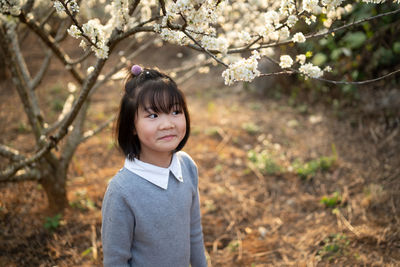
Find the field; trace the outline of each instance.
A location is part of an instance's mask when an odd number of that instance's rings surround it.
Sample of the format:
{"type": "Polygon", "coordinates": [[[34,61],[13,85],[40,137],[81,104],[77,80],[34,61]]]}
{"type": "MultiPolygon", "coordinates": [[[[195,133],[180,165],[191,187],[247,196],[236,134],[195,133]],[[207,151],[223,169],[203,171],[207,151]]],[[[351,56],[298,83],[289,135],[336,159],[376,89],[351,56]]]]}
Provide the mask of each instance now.
{"type": "MultiPolygon", "coordinates": [[[[398,112],[388,117],[386,110],[363,108],[368,104],[374,104],[377,100],[376,87],[382,87],[385,83],[362,88],[364,97],[357,106],[338,109],[324,100],[311,100],[306,93],[294,99],[289,89],[279,91],[276,83],[280,81],[286,86],[295,80],[289,77],[280,78],[263,90],[252,85],[237,84],[231,87],[224,86],[218,68],[207,74],[195,74],[179,84],[186,94],[192,121],[192,135],[184,150],[191,155],[199,167],[202,220],[207,255],[212,266],[400,266],[400,125],[398,112]]],[[[101,203],[108,181],[122,166],[124,159],[114,144],[111,126],[81,145],[74,157],[69,169],[68,192],[70,206],[62,217],[53,217],[46,213],[47,200],[42,188],[33,182],[0,184],[0,266],[101,266],[102,255],[101,236],[101,203]]],[[[29,129],[16,93],[10,80],[0,82],[0,141],[31,153],[29,129]]],[[[89,114],[88,127],[98,125],[118,110],[121,82],[110,82],[94,94],[89,114]]],[[[44,81],[39,94],[48,115],[65,96],[66,84],[70,78],[54,60],[51,76],[44,81]]],[[[171,47],[167,54],[154,48],[137,58],[137,63],[166,69],[176,66],[182,60],[193,60],[190,52],[171,47]]],[[[34,62],[36,53],[30,58],[34,62]]]]}

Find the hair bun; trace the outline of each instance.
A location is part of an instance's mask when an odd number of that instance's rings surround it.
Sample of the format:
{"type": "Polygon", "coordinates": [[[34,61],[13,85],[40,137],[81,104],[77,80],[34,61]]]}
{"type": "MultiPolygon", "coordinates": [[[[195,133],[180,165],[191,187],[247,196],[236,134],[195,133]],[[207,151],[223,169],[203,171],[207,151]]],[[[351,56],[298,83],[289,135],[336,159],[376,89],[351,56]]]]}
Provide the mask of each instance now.
{"type": "Polygon", "coordinates": [[[133,65],[131,68],[131,73],[136,76],[137,76],[142,73],[142,67],[138,65],[133,65]]]}

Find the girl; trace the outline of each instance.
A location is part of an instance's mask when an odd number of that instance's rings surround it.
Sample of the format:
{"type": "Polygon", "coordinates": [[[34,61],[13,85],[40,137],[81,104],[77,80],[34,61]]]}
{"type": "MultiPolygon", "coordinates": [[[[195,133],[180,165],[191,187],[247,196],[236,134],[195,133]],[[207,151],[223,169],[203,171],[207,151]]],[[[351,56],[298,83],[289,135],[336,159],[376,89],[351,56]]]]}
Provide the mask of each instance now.
{"type": "Polygon", "coordinates": [[[110,182],[104,197],[102,209],[102,239],[104,259],[104,266],[131,266],[158,267],[169,266],[174,267],[207,266],[203,242],[199,203],[197,167],[188,154],[180,151],[188,140],[190,129],[190,120],[184,96],[170,77],[153,69],[142,69],[139,65],[134,65],[126,82],[117,122],[116,133],[119,145],[126,157],[124,166],[110,182]]]}

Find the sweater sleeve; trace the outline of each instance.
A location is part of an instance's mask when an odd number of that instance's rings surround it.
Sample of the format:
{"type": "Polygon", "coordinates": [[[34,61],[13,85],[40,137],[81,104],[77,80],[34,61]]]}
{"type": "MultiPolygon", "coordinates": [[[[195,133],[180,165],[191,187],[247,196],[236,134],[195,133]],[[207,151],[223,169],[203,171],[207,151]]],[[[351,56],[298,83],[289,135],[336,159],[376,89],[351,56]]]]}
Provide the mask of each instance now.
{"type": "Polygon", "coordinates": [[[112,180],[109,185],[105,194],[102,206],[102,231],[103,260],[104,267],[110,266],[115,267],[130,266],[131,257],[131,249],[133,240],[134,228],[134,215],[122,193],[122,190],[116,182],[112,180]]]}
{"type": "Polygon", "coordinates": [[[193,167],[195,170],[194,184],[196,188],[195,193],[193,197],[191,211],[191,255],[190,259],[192,267],[202,267],[207,266],[207,261],[205,255],[203,236],[201,222],[200,203],[199,199],[198,180],[197,168],[193,162],[193,167]]]}

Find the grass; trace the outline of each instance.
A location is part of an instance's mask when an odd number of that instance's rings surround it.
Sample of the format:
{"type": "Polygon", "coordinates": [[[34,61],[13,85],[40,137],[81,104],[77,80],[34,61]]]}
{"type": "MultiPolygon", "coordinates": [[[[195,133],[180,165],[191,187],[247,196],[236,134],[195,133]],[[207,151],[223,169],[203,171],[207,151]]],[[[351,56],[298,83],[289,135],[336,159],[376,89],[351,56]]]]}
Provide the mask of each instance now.
{"type": "Polygon", "coordinates": [[[242,129],[246,131],[248,134],[253,135],[254,135],[260,132],[260,130],[261,130],[259,126],[251,122],[247,123],[242,124],[242,129]]]}
{"type": "Polygon", "coordinates": [[[299,177],[304,180],[308,180],[314,178],[319,171],[328,171],[336,161],[336,157],[326,157],[324,156],[317,159],[311,160],[305,163],[295,162],[293,168],[299,177]]]}
{"type": "Polygon", "coordinates": [[[251,149],[248,153],[248,158],[262,173],[267,174],[277,174],[282,173],[283,169],[275,160],[270,154],[267,150],[264,150],[259,153],[251,149]]]}
{"type": "Polygon", "coordinates": [[[325,172],[331,169],[336,162],[338,157],[337,158],[337,154],[336,149],[334,144],[332,144],[332,156],[323,156],[319,158],[311,160],[307,162],[303,163],[297,160],[292,165],[293,169],[295,172],[301,179],[306,180],[313,179],[319,171],[320,172],[325,172]]]}
{"type": "Polygon", "coordinates": [[[341,201],[341,197],[339,193],[340,192],[334,192],[332,196],[323,196],[320,202],[326,206],[324,207],[330,208],[334,208],[339,205],[340,205],[341,201]]]}
{"type": "Polygon", "coordinates": [[[343,234],[339,233],[335,234],[333,234],[329,236],[322,241],[323,247],[318,251],[317,255],[323,260],[333,261],[333,260],[342,256],[346,254],[350,242],[347,236],[343,234]]]}
{"type": "Polygon", "coordinates": [[[53,217],[46,217],[44,225],[45,228],[51,231],[53,231],[57,229],[60,225],[62,217],[62,215],[60,214],[58,214],[53,217]]]}

